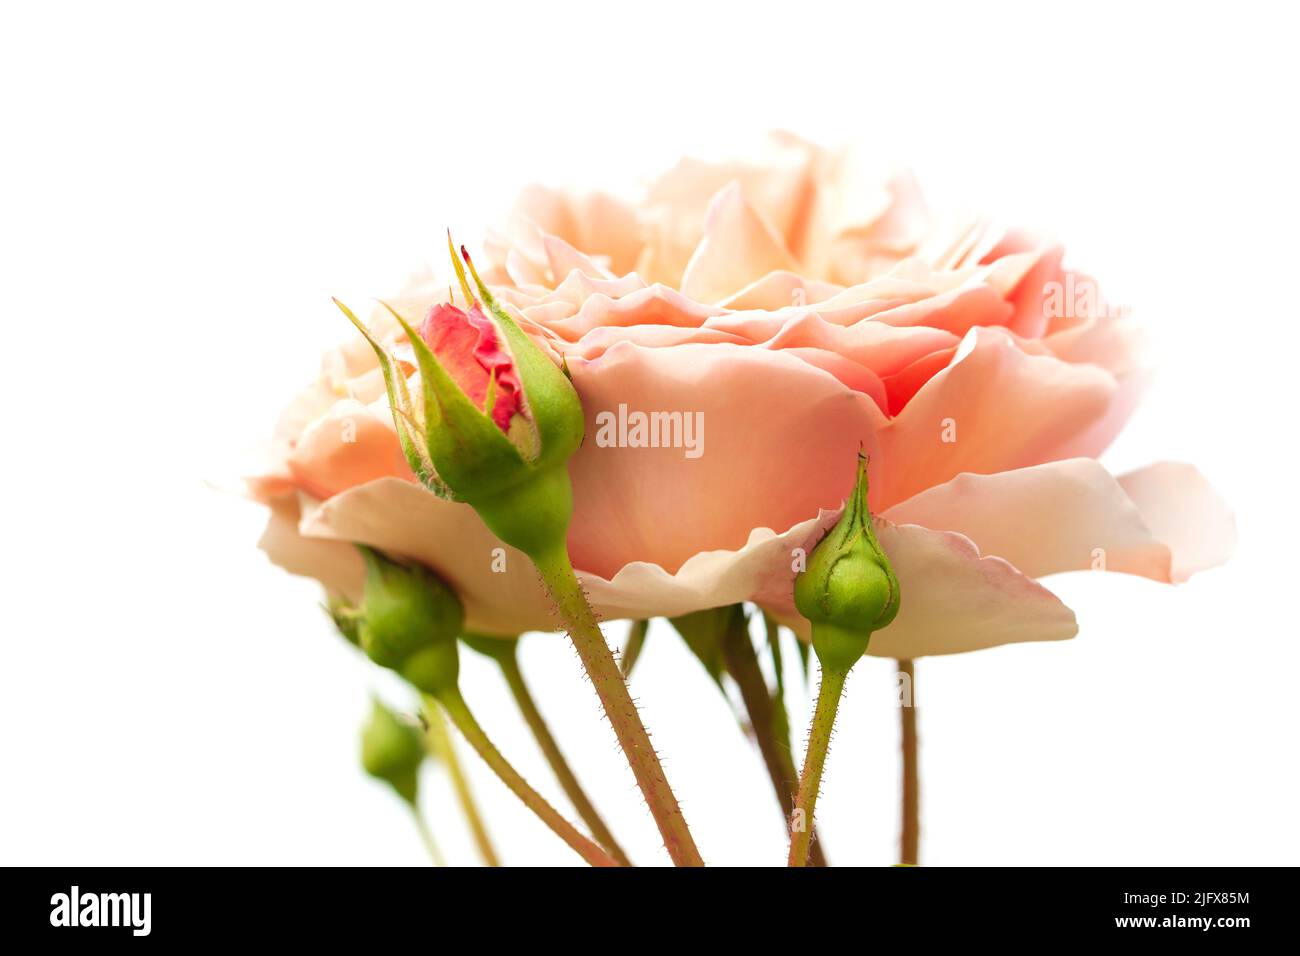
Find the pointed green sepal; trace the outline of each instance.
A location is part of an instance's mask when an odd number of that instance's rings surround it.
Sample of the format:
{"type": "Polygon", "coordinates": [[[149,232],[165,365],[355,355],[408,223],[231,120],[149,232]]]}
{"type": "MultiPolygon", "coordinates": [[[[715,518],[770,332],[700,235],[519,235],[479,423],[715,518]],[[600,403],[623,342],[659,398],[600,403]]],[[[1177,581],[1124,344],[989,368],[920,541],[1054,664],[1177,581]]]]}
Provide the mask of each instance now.
{"type": "Polygon", "coordinates": [[[739,604],[703,610],[667,619],[718,686],[722,688],[722,676],[725,671],[723,644],[728,631],[734,624],[734,617],[738,612],[743,618],[743,609],[739,604]]]}
{"type": "Polygon", "coordinates": [[[419,481],[440,497],[453,498],[450,489],[439,478],[427,448],[424,423],[412,401],[405,377],[396,366],[396,361],[384,346],[378,342],[370,331],[344,303],[336,298],[332,301],[359,331],[376,354],[383,377],[401,449],[419,481]]]}

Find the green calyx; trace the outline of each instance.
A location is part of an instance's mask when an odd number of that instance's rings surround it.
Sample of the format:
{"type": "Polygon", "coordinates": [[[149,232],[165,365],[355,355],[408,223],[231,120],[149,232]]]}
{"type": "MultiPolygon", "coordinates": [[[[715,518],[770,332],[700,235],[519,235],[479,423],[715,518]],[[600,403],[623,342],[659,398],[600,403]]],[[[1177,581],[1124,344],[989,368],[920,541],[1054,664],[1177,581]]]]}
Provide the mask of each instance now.
{"type": "Polygon", "coordinates": [[[468,303],[481,302],[498,326],[522,385],[524,405],[507,435],[462,390],[409,321],[384,303],[410,341],[420,377],[420,400],[415,400],[395,359],[343,303],[337,303],[378,355],[403,452],[422,483],[440,496],[471,504],[500,539],[532,556],[562,544],[572,510],[567,461],[582,443],[585,425],[581,403],[567,373],[530,339],[488,290],[462,246],[459,257],[449,235],[448,242],[461,291],[468,303]]]}
{"type": "Polygon", "coordinates": [[[436,574],[421,566],[397,562],[370,548],[358,546],[366,564],[366,580],[362,605],[355,613],[358,642],[362,650],[377,664],[398,672],[419,690],[435,694],[455,686],[458,678],[458,660],[456,638],[463,626],[463,608],[457,595],[436,574]]]}
{"type": "Polygon", "coordinates": [[[797,610],[812,623],[813,646],[823,667],[846,671],[866,652],[871,634],[892,622],[899,608],[899,586],[889,562],[877,540],[867,502],[867,458],[859,452],[856,483],[838,522],[812,550],[805,570],[795,578],[794,595],[797,610]]]}
{"type": "Polygon", "coordinates": [[[422,732],[416,725],[403,719],[389,709],[379,700],[375,698],[370,718],[363,728],[361,739],[361,761],[364,769],[370,776],[388,783],[405,801],[414,806],[418,795],[418,770],[426,755],[422,732]]]}
{"type": "Polygon", "coordinates": [[[722,676],[725,671],[724,642],[732,627],[746,627],[743,605],[731,605],[707,609],[668,619],[691,651],[704,666],[712,679],[721,687],[722,676]]]}

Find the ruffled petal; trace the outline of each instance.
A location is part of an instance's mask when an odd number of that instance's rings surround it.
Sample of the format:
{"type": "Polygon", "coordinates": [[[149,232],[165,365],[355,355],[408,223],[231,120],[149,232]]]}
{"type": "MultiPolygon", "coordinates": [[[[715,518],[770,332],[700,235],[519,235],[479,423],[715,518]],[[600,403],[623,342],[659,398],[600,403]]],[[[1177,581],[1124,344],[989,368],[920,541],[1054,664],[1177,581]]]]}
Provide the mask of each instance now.
{"type": "Polygon", "coordinates": [[[575,566],[609,577],[630,561],[648,561],[673,571],[700,551],[740,548],[753,528],[787,528],[824,507],[837,507],[848,492],[854,476],[841,463],[853,461],[860,445],[871,454],[879,449],[878,433],[886,420],[874,401],[801,359],[782,352],[719,344],[645,348],[623,341],[594,360],[570,359],[569,367],[587,416],[586,440],[570,463],[576,509],[569,540],[575,566]],[[683,423],[703,423],[694,452],[681,442],[662,447],[631,447],[634,434],[618,435],[620,415],[679,412],[683,423]]]}
{"type": "Polygon", "coordinates": [[[1144,521],[1158,539],[1167,543],[1173,554],[1171,581],[1181,582],[1197,572],[1226,563],[1235,548],[1237,535],[1235,519],[1231,510],[1194,466],[1175,462],[1160,462],[1119,477],[1118,482],[1141,513],[1144,521]]]}
{"type": "Polygon", "coordinates": [[[1156,536],[1120,483],[1093,459],[1072,459],[988,475],[962,474],[888,509],[882,516],[892,521],[957,532],[973,540],[982,554],[1003,557],[1028,576],[1037,577],[1058,572],[1093,568],[1135,574],[1164,582],[1171,581],[1171,549],[1156,536]]]}
{"type": "Polygon", "coordinates": [[[968,333],[952,362],[928,380],[905,405],[880,439],[887,463],[882,482],[873,482],[872,507],[876,513],[963,472],[989,474],[1079,455],[1078,442],[1109,410],[1119,386],[1111,374],[1091,365],[1071,365],[1050,356],[1026,354],[1009,335],[999,330],[979,328],[968,333]]]}

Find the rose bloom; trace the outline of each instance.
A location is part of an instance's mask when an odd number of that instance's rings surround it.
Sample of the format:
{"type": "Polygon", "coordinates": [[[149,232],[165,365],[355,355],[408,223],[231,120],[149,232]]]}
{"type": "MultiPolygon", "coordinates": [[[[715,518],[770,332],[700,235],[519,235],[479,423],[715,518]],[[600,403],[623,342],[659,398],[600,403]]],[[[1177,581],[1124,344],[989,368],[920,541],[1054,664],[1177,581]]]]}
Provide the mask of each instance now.
{"type": "MultiPolygon", "coordinates": [[[[803,632],[791,595],[799,558],[834,520],[852,484],[858,448],[870,455],[870,505],[904,597],[899,615],[869,646],[873,655],[911,657],[1074,636],[1075,615],[1035,578],[1092,567],[1174,583],[1227,557],[1234,536],[1232,518],[1193,467],[1165,462],[1116,478],[1095,461],[1132,412],[1144,380],[1135,332],[1086,276],[1063,269],[1061,246],[981,221],[939,223],[927,210],[909,176],[873,179],[854,151],[825,151],[788,136],[774,136],[760,162],[724,165],[685,159],[632,201],[539,188],[525,191],[508,226],[487,242],[484,278],[524,330],[570,372],[587,417],[586,441],[570,462],[576,506],[568,540],[573,563],[596,610],[608,619],[668,616],[749,600],[803,632]]],[[[469,506],[440,499],[416,482],[398,442],[376,357],[359,335],[325,356],[319,379],[292,402],[277,426],[270,463],[248,484],[273,514],[262,545],[276,563],[355,598],[363,572],[351,541],[424,562],[460,591],[471,631],[505,634],[554,629],[553,616],[530,561],[494,538],[469,506]]],[[[421,275],[388,302],[416,327],[481,408],[489,370],[502,382],[494,417],[503,428],[521,409],[509,357],[489,321],[447,325],[448,282],[421,275]]],[[[371,329],[402,360],[412,354],[397,324],[380,308],[371,329]]]]}

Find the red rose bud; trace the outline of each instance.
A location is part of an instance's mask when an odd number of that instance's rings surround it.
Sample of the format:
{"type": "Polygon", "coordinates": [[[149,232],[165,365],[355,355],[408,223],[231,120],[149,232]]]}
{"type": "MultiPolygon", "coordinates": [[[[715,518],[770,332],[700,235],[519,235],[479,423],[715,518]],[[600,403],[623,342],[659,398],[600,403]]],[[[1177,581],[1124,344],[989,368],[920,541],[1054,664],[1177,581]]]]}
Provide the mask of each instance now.
{"type": "Polygon", "coordinates": [[[583,409],[567,374],[524,333],[483,283],[462,247],[463,265],[452,246],[453,263],[468,310],[445,304],[432,309],[418,331],[390,308],[411,343],[420,381],[420,395],[414,396],[398,363],[341,302],[340,307],[367,339],[379,357],[401,446],[420,480],[438,495],[471,504],[497,537],[534,558],[562,551],[572,510],[572,494],[566,463],[582,442],[584,427],[583,409]],[[471,289],[466,265],[478,292],[471,289]]]}
{"type": "Polygon", "coordinates": [[[467,312],[449,304],[434,305],[419,329],[421,337],[456,383],[478,408],[490,416],[500,430],[508,434],[512,417],[521,411],[521,383],[511,357],[505,349],[495,326],[475,302],[467,312]]]}

